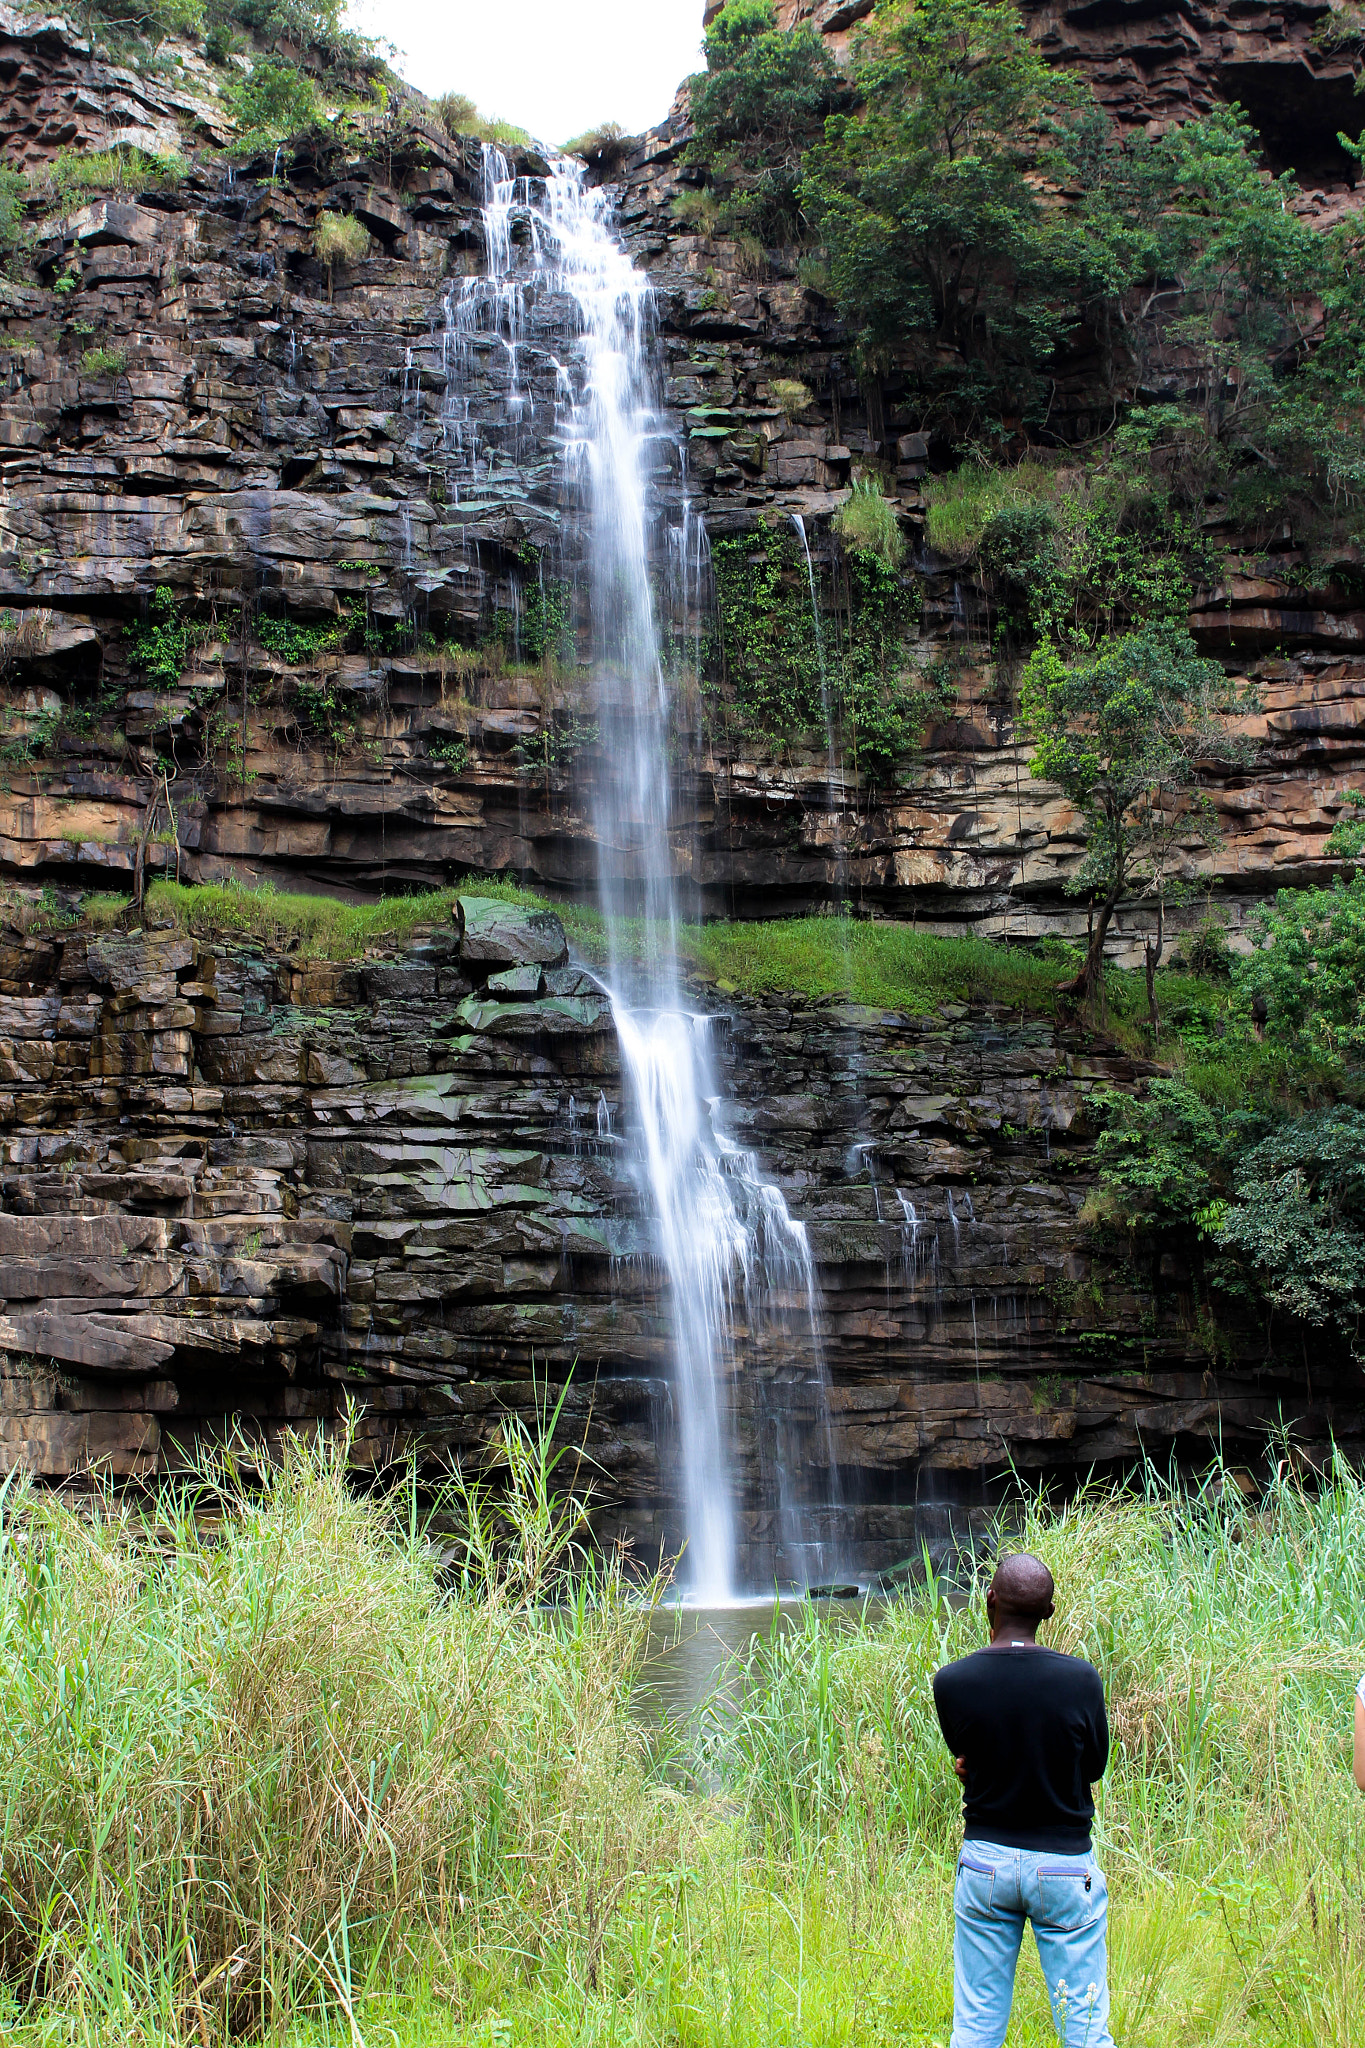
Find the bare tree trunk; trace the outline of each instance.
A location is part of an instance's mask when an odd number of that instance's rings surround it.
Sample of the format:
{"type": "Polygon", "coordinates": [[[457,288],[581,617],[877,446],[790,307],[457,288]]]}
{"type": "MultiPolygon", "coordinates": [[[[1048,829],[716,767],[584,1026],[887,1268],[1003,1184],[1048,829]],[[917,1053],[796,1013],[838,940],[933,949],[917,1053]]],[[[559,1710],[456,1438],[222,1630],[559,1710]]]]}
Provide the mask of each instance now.
{"type": "Polygon", "coordinates": [[[1164,951],[1164,899],[1157,897],[1157,926],[1154,944],[1151,940],[1144,940],[1144,961],[1147,997],[1154,1044],[1159,1043],[1160,1019],[1155,993],[1154,976],[1164,951]]]}
{"type": "Polygon", "coordinates": [[[154,826],[154,822],[160,799],[160,792],[154,782],[151,796],[143,820],[135,854],[133,885],[132,911],[139,914],[143,911],[145,892],[145,865],[147,848],[154,826]]]}
{"type": "Polygon", "coordinates": [[[1086,959],[1079,973],[1071,983],[1064,985],[1063,993],[1073,998],[1092,1015],[1097,992],[1102,988],[1104,948],[1108,930],[1120,893],[1115,889],[1098,907],[1098,917],[1092,903],[1086,959]]]}

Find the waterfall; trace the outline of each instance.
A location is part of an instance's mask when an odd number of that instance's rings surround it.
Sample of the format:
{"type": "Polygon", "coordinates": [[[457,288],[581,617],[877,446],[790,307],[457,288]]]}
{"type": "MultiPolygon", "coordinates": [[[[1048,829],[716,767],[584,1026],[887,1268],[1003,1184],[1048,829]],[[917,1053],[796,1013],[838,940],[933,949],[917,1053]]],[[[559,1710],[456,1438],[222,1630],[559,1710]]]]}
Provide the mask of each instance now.
{"type": "MultiPolygon", "coordinates": [[[[688,1592],[702,1602],[732,1598],[738,1578],[738,1507],[732,1455],[737,1342],[786,1335],[788,1357],[809,1354],[805,1383],[822,1415],[827,1464],[832,1458],[814,1267],[806,1235],[752,1156],[725,1138],[708,1021],[683,1002],[678,971],[678,909],[671,804],[671,719],[654,573],[683,598],[683,634],[700,646],[696,617],[705,566],[704,528],[682,485],[679,524],[667,530],[655,477],[682,454],[662,412],[654,372],[653,294],[614,231],[608,194],[588,185],[581,163],[554,157],[545,181],[515,180],[500,150],[484,146],[485,275],[468,279],[447,298],[443,353],[449,381],[445,431],[469,492],[495,488],[498,454],[519,454],[538,388],[551,389],[565,523],[584,544],[601,755],[593,792],[599,895],[608,931],[608,982],[632,1120],[626,1147],[668,1290],[674,1354],[688,1592]],[[481,450],[467,395],[474,359],[503,349],[506,445],[481,450]],[[567,362],[537,342],[537,331],[566,317],[574,340],[567,362]]],[[[783,1513],[788,1547],[826,1577],[832,1562],[783,1513]]]]}
{"type": "Polygon", "coordinates": [[[813,627],[815,636],[827,756],[827,805],[832,818],[836,810],[835,779],[836,766],[824,636],[811,550],[804,517],[800,512],[792,512],[791,521],[803,548],[808,581],[813,627]]]}
{"type": "Polygon", "coordinates": [[[842,910],[847,897],[847,871],[841,811],[842,776],[837,759],[828,683],[827,656],[812,555],[804,517],[799,511],[789,515],[804,552],[818,664],[826,750],[826,806],[834,858],[834,891],[836,907],[842,910]]]}

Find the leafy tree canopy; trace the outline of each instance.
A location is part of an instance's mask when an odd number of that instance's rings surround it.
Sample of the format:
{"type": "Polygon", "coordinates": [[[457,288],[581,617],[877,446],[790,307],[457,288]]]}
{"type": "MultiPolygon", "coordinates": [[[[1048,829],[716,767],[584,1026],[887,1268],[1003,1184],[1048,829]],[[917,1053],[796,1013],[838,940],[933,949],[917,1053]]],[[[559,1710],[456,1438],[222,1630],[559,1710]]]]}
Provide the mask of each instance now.
{"type": "Polygon", "coordinates": [[[1331,888],[1279,891],[1274,906],[1261,909],[1254,923],[1257,949],[1235,969],[1235,982],[1245,993],[1264,1004],[1267,1034],[1306,1054],[1335,1064],[1358,1065],[1365,1059],[1365,873],[1357,872],[1349,882],[1339,881],[1331,888]]]}
{"type": "Polygon", "coordinates": [[[801,217],[797,191],[803,149],[819,134],[823,119],[847,94],[821,36],[809,26],[779,31],[771,0],[729,0],[706,34],[707,71],[691,80],[691,106],[695,130],[687,161],[706,168],[726,199],[727,225],[771,241],[786,241],[798,231],[801,217]]]}
{"type": "Polygon", "coordinates": [[[1333,1334],[1359,1353],[1365,1322],[1365,1113],[1350,1103],[1337,1103],[1296,1115],[1248,1108],[1219,1112],[1180,1080],[1153,1080],[1144,1099],[1107,1095],[1098,1102],[1110,1120],[1096,1142],[1102,1190],[1111,1212],[1129,1230],[1163,1232],[1196,1226],[1206,1246],[1205,1275],[1218,1294],[1253,1311],[1263,1322],[1268,1351],[1287,1338],[1300,1345],[1308,1331],[1333,1334]]]}
{"type": "Polygon", "coordinates": [[[1045,63],[1008,0],[924,0],[879,9],[858,45],[855,73],[859,109],[828,121],[824,143],[809,155],[802,195],[827,244],[837,301],[871,359],[918,332],[937,349],[950,348],[973,376],[956,382],[996,396],[1045,358],[1092,286],[1086,240],[1065,207],[1046,201],[1035,178],[1050,121],[1084,97],[1077,80],[1045,63]]]}
{"type": "Polygon", "coordinates": [[[1356,1345],[1365,1305],[1365,1114],[1352,1105],[1339,1104],[1289,1121],[1256,1146],[1236,1166],[1234,1200],[1216,1205],[1205,1215],[1206,1226],[1223,1255],[1210,1274],[1226,1293],[1260,1296],[1269,1307],[1312,1329],[1333,1325],[1356,1345]]]}
{"type": "Polygon", "coordinates": [[[1156,622],[1102,644],[1096,651],[1069,664],[1049,643],[1037,649],[1024,670],[1020,701],[1021,719],[1036,744],[1030,773],[1060,785],[1085,824],[1086,854],[1067,886],[1099,906],[1077,992],[1091,997],[1099,982],[1108,927],[1117,904],[1136,889],[1162,896],[1169,885],[1181,841],[1194,832],[1211,839],[1214,821],[1197,791],[1200,762],[1232,750],[1221,719],[1238,705],[1217,663],[1200,656],[1184,628],[1156,622]]]}

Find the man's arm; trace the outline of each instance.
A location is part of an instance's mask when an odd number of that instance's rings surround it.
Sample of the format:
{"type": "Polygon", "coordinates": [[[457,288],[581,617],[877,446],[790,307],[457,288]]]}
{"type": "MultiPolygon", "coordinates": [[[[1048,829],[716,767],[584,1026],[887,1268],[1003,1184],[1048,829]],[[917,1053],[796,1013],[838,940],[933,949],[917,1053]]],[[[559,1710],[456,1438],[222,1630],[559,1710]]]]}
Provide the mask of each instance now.
{"type": "Polygon", "coordinates": [[[1356,1786],[1365,1793],[1365,1701],[1358,1691],[1354,1704],[1353,1768],[1356,1786]]]}
{"type": "Polygon", "coordinates": [[[933,1687],[936,1710],[944,1740],[953,1756],[954,1771],[965,1785],[967,1772],[966,1759],[962,1752],[964,1740],[958,1717],[953,1713],[948,1687],[940,1683],[946,1666],[934,1676],[933,1687]]]}
{"type": "Polygon", "coordinates": [[[1084,1763],[1084,1776],[1086,1784],[1094,1784],[1103,1777],[1109,1760],[1110,1736],[1102,1682],[1096,1673],[1096,1699],[1088,1736],[1087,1753],[1084,1763]]]}

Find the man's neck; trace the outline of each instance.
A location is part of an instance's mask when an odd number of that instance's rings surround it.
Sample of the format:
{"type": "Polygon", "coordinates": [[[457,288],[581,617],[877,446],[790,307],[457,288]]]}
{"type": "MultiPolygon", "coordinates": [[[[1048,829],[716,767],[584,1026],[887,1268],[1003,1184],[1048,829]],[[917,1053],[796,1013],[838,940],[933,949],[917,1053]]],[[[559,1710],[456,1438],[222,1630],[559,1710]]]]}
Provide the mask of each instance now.
{"type": "Polygon", "coordinates": [[[994,1648],[1023,1647],[1041,1647],[1036,1641],[1036,1626],[1024,1623],[1002,1622],[993,1632],[989,1647],[994,1648]]]}

